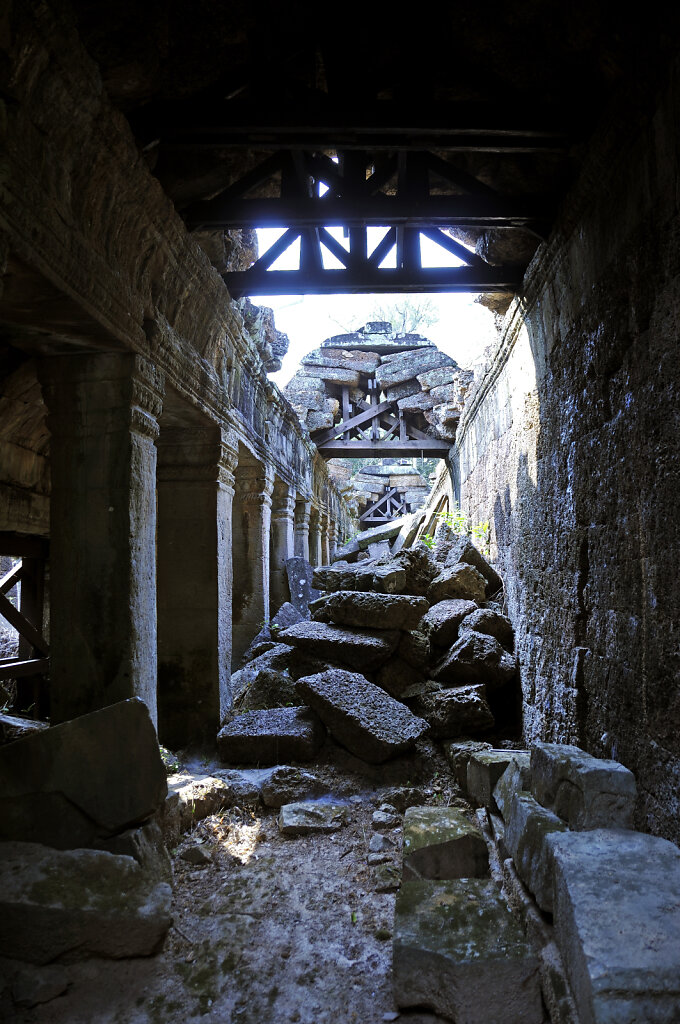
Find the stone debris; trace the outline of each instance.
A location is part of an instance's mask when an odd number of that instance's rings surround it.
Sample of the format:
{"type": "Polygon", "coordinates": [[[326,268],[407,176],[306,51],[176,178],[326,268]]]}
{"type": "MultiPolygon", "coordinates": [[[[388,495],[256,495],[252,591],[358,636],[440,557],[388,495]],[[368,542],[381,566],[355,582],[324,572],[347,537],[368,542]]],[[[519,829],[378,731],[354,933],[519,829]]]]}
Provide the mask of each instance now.
{"type": "Polygon", "coordinates": [[[180,854],[181,859],[190,864],[197,866],[206,866],[212,862],[212,857],[210,851],[206,849],[203,845],[197,844],[184,849],[180,854]]]}
{"type": "Polygon", "coordinates": [[[395,1002],[399,1008],[426,1007],[450,1019],[471,1024],[542,1024],[543,1020],[537,958],[523,934],[519,922],[509,909],[494,882],[470,878],[461,880],[404,882],[396,898],[393,944],[393,981],[395,1002]]]}
{"type": "Polygon", "coordinates": [[[262,780],[260,790],[262,802],[268,807],[279,808],[285,804],[290,804],[323,794],[326,788],[315,775],[297,767],[279,765],[268,771],[262,780]]]}
{"type": "Polygon", "coordinates": [[[468,796],[480,806],[494,808],[493,799],[493,791],[498,781],[510,764],[514,751],[490,749],[472,752],[468,761],[466,787],[468,796]]]}
{"type": "Polygon", "coordinates": [[[431,655],[430,642],[427,635],[419,629],[405,631],[399,643],[396,654],[401,659],[416,670],[423,670],[428,667],[431,655]]]}
{"type": "Polygon", "coordinates": [[[32,734],[43,731],[49,727],[46,723],[11,715],[4,713],[0,713],[0,746],[4,745],[32,734]]]}
{"type": "Polygon", "coordinates": [[[483,576],[472,566],[465,563],[459,563],[443,569],[433,578],[426,594],[431,605],[447,599],[456,599],[474,602],[484,601],[486,590],[486,582],[483,576]]]}
{"type": "Polygon", "coordinates": [[[0,955],[39,964],[46,964],[59,959],[80,960],[93,956],[116,958],[150,955],[159,949],[172,922],[170,910],[172,891],[169,884],[151,879],[131,857],[84,849],[58,850],[32,843],[7,842],[0,844],[0,955]]]}
{"type": "Polygon", "coordinates": [[[462,739],[454,741],[442,743],[442,750],[453,771],[454,776],[462,791],[467,792],[467,767],[472,754],[479,751],[492,749],[491,744],[487,742],[474,739],[462,739]]]}
{"type": "Polygon", "coordinates": [[[390,861],[385,861],[381,864],[375,866],[373,873],[374,885],[375,892],[386,893],[395,892],[399,889],[401,882],[401,873],[398,866],[390,861]]]}
{"type": "Polygon", "coordinates": [[[304,615],[293,603],[285,602],[279,609],[267,625],[263,627],[251,643],[243,656],[243,662],[247,663],[276,644],[278,631],[303,620],[310,615],[304,615]]]}
{"type": "Polygon", "coordinates": [[[406,812],[404,820],[403,877],[405,882],[426,879],[436,880],[488,876],[489,862],[487,845],[477,825],[472,823],[462,812],[453,807],[410,807],[406,812]]]}
{"type": "Polygon", "coordinates": [[[173,867],[160,824],[155,819],[140,827],[128,830],[117,835],[100,841],[97,847],[112,854],[132,857],[147,875],[158,880],[173,885],[173,867]]]}
{"type": "Polygon", "coordinates": [[[368,848],[369,852],[374,854],[383,853],[394,853],[395,849],[395,842],[387,836],[380,833],[375,833],[370,839],[368,848]]]}
{"type": "Polygon", "coordinates": [[[602,828],[632,828],[637,789],[633,773],[616,761],[599,759],[574,746],[550,743],[536,743],[531,750],[531,779],[532,793],[542,805],[552,810],[575,830],[602,828]]]}
{"type": "Polygon", "coordinates": [[[457,598],[450,598],[438,602],[432,605],[424,616],[419,628],[427,635],[432,643],[440,647],[449,647],[457,640],[458,636],[460,623],[472,613],[479,611],[474,601],[457,598]]]}
{"type": "Polygon", "coordinates": [[[450,684],[483,683],[490,689],[498,689],[513,680],[516,674],[515,659],[493,637],[471,631],[462,634],[432,673],[433,678],[450,684]]]}
{"type": "Polygon", "coordinates": [[[486,698],[486,688],[483,683],[444,689],[435,683],[436,688],[427,689],[407,701],[413,712],[426,721],[430,727],[430,736],[435,739],[444,739],[466,735],[470,733],[484,733],[493,728],[495,721],[486,698]]]}
{"type": "Polygon", "coordinates": [[[256,764],[275,765],[289,760],[310,761],[323,743],[325,732],[319,718],[308,707],[298,706],[259,711],[247,712],[237,717],[221,729],[217,737],[218,753],[222,761],[234,764],[256,764]]]}
{"type": "MultiPolygon", "coordinates": [[[[263,665],[255,670],[247,665],[232,676],[232,685],[234,689],[234,709],[238,714],[245,711],[262,710],[289,705],[295,700],[294,680],[285,672],[279,672],[263,665]]],[[[270,651],[276,651],[273,646],[270,651]]]]}
{"type": "Polygon", "coordinates": [[[396,813],[394,809],[387,810],[379,809],[373,813],[371,822],[372,828],[376,831],[391,830],[400,827],[403,819],[396,813]]]}
{"type": "Polygon", "coordinates": [[[474,610],[460,622],[460,633],[470,630],[493,637],[511,654],[514,647],[514,634],[511,622],[507,617],[490,608],[480,608],[474,610]]]}
{"type": "Polygon", "coordinates": [[[296,684],[300,695],[320,717],[336,740],[357,756],[371,763],[379,763],[408,750],[428,729],[427,724],[409,711],[403,704],[392,698],[379,687],[371,683],[361,674],[331,668],[328,672],[302,678],[296,684]]]}
{"type": "Polygon", "coordinates": [[[371,629],[404,630],[414,629],[429,607],[425,598],[406,595],[379,594],[371,592],[363,593],[348,591],[341,591],[332,594],[324,606],[324,610],[329,616],[332,622],[338,625],[361,628],[370,623],[371,629]]]}
{"type": "Polygon", "coordinates": [[[339,831],[346,823],[348,811],[347,807],[329,802],[298,802],[282,805],[278,819],[278,825],[280,832],[284,835],[293,837],[314,834],[322,834],[339,831]]]}
{"type": "Polygon", "coordinates": [[[19,739],[0,748],[0,773],[3,783],[0,799],[0,838],[43,843],[63,850],[95,845],[100,838],[116,834],[149,818],[162,804],[167,794],[166,772],[160,755],[157,736],[146,705],[141,699],[133,698],[19,739]]]}
{"type": "Polygon", "coordinates": [[[347,629],[318,622],[302,622],[281,632],[279,638],[282,642],[296,647],[309,655],[320,657],[359,669],[370,671],[379,667],[395,650],[399,640],[399,633],[394,630],[347,629]]]}
{"type": "Polygon", "coordinates": [[[503,580],[468,537],[458,535],[454,535],[446,559],[445,566],[452,567],[459,563],[467,563],[476,568],[486,581],[487,595],[492,596],[503,589],[503,580]]]}
{"type": "Polygon", "coordinates": [[[66,992],[71,984],[71,980],[66,972],[62,967],[51,965],[45,965],[41,967],[28,967],[18,971],[12,980],[12,998],[17,1006],[28,1009],[51,1001],[66,992]]]}
{"type": "Polygon", "coordinates": [[[418,669],[414,669],[409,663],[395,655],[387,661],[378,671],[375,677],[376,683],[390,695],[406,702],[405,694],[413,688],[419,689],[423,683],[423,675],[418,669]]]}

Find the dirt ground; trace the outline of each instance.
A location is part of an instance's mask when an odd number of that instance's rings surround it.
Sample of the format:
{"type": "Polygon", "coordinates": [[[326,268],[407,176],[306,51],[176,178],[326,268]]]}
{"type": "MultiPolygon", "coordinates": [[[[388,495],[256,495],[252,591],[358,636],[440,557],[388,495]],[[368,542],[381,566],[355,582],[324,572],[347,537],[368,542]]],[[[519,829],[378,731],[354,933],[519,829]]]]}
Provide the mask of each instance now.
{"type": "MultiPolygon", "coordinates": [[[[330,802],[345,804],[348,822],[336,833],[288,839],[279,833],[277,811],[257,805],[230,808],[197,824],[173,852],[175,873],[174,922],[162,951],[153,957],[118,961],[94,960],[51,968],[68,988],[62,994],[30,1009],[19,1009],[0,1003],[0,1017],[22,1024],[252,1024],[379,1024],[391,1020],[412,1024],[432,1024],[441,1019],[427,1012],[397,1013],[391,990],[391,943],[395,893],[378,891],[377,868],[367,863],[373,813],[383,802],[401,802],[415,786],[423,792],[417,802],[464,805],[446,762],[434,744],[422,741],[415,754],[378,766],[367,766],[329,741],[318,763],[302,766],[324,781],[330,802]],[[200,842],[211,858],[205,866],[193,866],[181,858],[182,851],[200,842]]],[[[191,762],[190,773],[200,776],[219,773],[225,766],[205,759],[191,762]]],[[[8,981],[25,965],[6,960],[0,969],[8,981]]],[[[401,827],[385,832],[396,843],[394,861],[399,862],[401,827]]]]}

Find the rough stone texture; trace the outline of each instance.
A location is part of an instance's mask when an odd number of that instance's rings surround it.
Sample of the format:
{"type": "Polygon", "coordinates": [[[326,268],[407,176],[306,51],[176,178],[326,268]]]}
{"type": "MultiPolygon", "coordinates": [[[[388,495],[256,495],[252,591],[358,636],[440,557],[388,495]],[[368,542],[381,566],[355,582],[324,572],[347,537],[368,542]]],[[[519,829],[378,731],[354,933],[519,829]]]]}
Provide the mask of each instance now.
{"type": "Polygon", "coordinates": [[[397,656],[412,667],[418,670],[423,670],[428,666],[431,654],[430,643],[426,634],[418,629],[404,632],[397,648],[397,656]]]}
{"type": "Polygon", "coordinates": [[[131,857],[119,856],[96,850],[57,850],[33,843],[10,842],[0,844],[0,955],[44,965],[59,958],[78,960],[93,956],[116,958],[150,955],[160,947],[172,921],[170,910],[172,891],[168,884],[152,880],[131,857]]]}
{"type": "Polygon", "coordinates": [[[522,791],[529,791],[531,783],[530,760],[530,752],[520,751],[513,751],[511,760],[503,774],[499,779],[493,791],[494,803],[507,823],[514,793],[522,791]]]}
{"type": "Polygon", "coordinates": [[[403,592],[413,595],[426,596],[431,582],[440,570],[424,543],[420,543],[414,547],[401,551],[390,560],[388,567],[392,569],[402,569],[405,574],[405,581],[403,592]]]}
{"type": "Polygon", "coordinates": [[[407,573],[403,568],[389,564],[383,565],[375,565],[373,569],[371,585],[373,590],[379,593],[394,594],[402,593],[406,588],[407,573]]]}
{"type": "Polygon", "coordinates": [[[309,618],[309,604],[320,596],[319,591],[312,585],[313,569],[307,560],[299,556],[295,556],[285,561],[285,567],[288,579],[291,602],[304,619],[309,618]]]}
{"type": "Polygon", "coordinates": [[[314,709],[336,739],[357,756],[371,763],[379,763],[410,748],[417,739],[427,731],[427,724],[415,716],[404,706],[359,674],[335,669],[322,674],[299,679],[296,686],[302,698],[314,709]]]}
{"type": "Polygon", "coordinates": [[[180,833],[186,832],[199,821],[233,803],[231,786],[223,779],[209,776],[198,779],[192,779],[189,783],[183,779],[172,786],[178,797],[176,813],[178,817],[178,829],[180,833]]]}
{"type": "Polygon", "coordinates": [[[410,665],[399,657],[395,656],[384,663],[375,675],[375,679],[378,685],[393,697],[403,699],[406,691],[423,683],[423,673],[410,665]]]}
{"type": "Polygon", "coordinates": [[[480,805],[489,808],[494,808],[493,793],[496,784],[509,765],[513,755],[513,751],[492,749],[473,752],[469,758],[467,772],[467,794],[480,805]]]}
{"type": "Polygon", "coordinates": [[[155,820],[135,829],[131,829],[117,835],[101,841],[98,848],[113,854],[131,857],[137,862],[147,875],[156,880],[166,882],[172,886],[173,882],[173,867],[159,823],[155,820]]]}
{"type": "Polygon", "coordinates": [[[388,540],[381,540],[375,542],[369,543],[368,548],[369,556],[373,559],[378,559],[390,555],[390,544],[388,540]]]}
{"type": "Polygon", "coordinates": [[[424,350],[420,349],[412,352],[401,353],[388,361],[383,360],[375,373],[376,379],[381,388],[391,387],[412,379],[419,373],[445,366],[456,366],[453,359],[435,348],[424,350]]]}
{"type": "Polygon", "coordinates": [[[338,831],[346,823],[348,810],[346,806],[322,802],[297,802],[282,806],[278,819],[278,825],[280,832],[284,835],[292,837],[314,834],[325,834],[338,831]]]}
{"type": "Polygon", "coordinates": [[[285,706],[293,701],[295,692],[293,679],[284,673],[274,671],[265,667],[252,671],[247,666],[232,676],[235,687],[234,709],[239,713],[246,711],[257,710],[285,706]]]}
{"type": "Polygon", "coordinates": [[[432,672],[433,678],[453,684],[468,682],[484,682],[490,689],[502,687],[514,678],[516,671],[514,658],[506,652],[493,637],[469,631],[461,635],[449,652],[432,672]]]}
{"type": "Polygon", "coordinates": [[[447,599],[455,598],[475,602],[483,601],[486,593],[486,582],[484,578],[475,568],[465,563],[458,563],[439,572],[430,585],[427,592],[427,597],[431,604],[435,604],[447,599]]]}
{"type": "Polygon", "coordinates": [[[507,617],[490,608],[480,608],[467,615],[460,623],[460,633],[470,630],[494,637],[506,650],[512,653],[514,646],[514,634],[512,624],[507,617]]]}
{"type": "Polygon", "coordinates": [[[673,1024],[680,1015],[680,850],[672,843],[649,835],[621,830],[597,830],[585,833],[567,833],[551,836],[555,877],[554,911],[556,935],[565,968],[583,1024],[673,1024]]]}
{"type": "Polygon", "coordinates": [[[398,631],[358,629],[350,630],[323,623],[311,622],[299,624],[281,632],[279,638],[283,642],[295,647],[310,655],[315,655],[369,671],[377,668],[393,653],[399,640],[398,631]]]}
{"type": "Polygon", "coordinates": [[[520,925],[502,899],[495,883],[477,880],[405,882],[397,896],[393,942],[393,980],[395,1001],[398,1007],[427,1007],[461,1024],[539,1024],[543,1021],[537,961],[522,933],[520,925]]]}
{"type": "Polygon", "coordinates": [[[324,731],[317,716],[306,707],[288,707],[271,710],[247,712],[222,728],[218,734],[217,745],[220,758],[229,763],[260,764],[276,764],[291,760],[307,761],[312,759],[323,742],[324,731]]]}
{"type": "Polygon", "coordinates": [[[537,743],[531,749],[531,791],[539,802],[561,816],[573,830],[600,828],[632,828],[636,794],[635,778],[627,768],[615,761],[598,759],[571,745],[537,743]]]}
{"type": "Polygon", "coordinates": [[[323,347],[323,349],[310,352],[301,359],[301,364],[306,367],[331,367],[349,369],[366,373],[372,373],[377,367],[381,357],[375,352],[350,350],[338,348],[323,347]]]}
{"type": "Polygon", "coordinates": [[[151,816],[162,803],[167,793],[166,777],[155,731],[146,706],[140,699],[133,698],[21,739],[0,748],[0,775],[4,782],[0,799],[0,838],[42,843],[62,849],[91,845],[95,839],[121,831],[151,816]]]}
{"type": "Polygon", "coordinates": [[[443,739],[486,732],[494,726],[494,717],[486,699],[484,684],[477,684],[447,689],[438,689],[420,694],[409,701],[409,705],[415,713],[429,723],[433,739],[443,739]]]}
{"type": "Polygon", "coordinates": [[[340,591],[331,595],[324,607],[331,621],[339,625],[354,627],[364,627],[369,624],[372,629],[392,629],[409,630],[415,628],[429,607],[425,598],[406,595],[391,595],[371,593],[345,592],[340,591]]]}
{"type": "Polygon", "coordinates": [[[513,794],[507,815],[504,841],[521,879],[533,894],[539,907],[543,910],[552,913],[553,909],[553,869],[551,849],[545,838],[553,833],[566,831],[567,826],[560,818],[542,806],[526,791],[513,794]]]}
{"type": "Polygon", "coordinates": [[[281,765],[275,767],[265,775],[261,782],[261,798],[265,806],[277,808],[281,806],[321,795],[325,790],[324,785],[311,773],[295,767],[281,765]]]}
{"type": "Polygon", "coordinates": [[[448,647],[455,643],[458,636],[460,623],[472,613],[478,610],[474,601],[454,598],[440,601],[432,605],[423,618],[421,627],[427,634],[433,643],[441,647],[448,647]]]}
{"type": "Polygon", "coordinates": [[[26,968],[18,972],[12,980],[12,997],[17,1006],[24,1008],[30,1008],[48,1002],[62,994],[68,989],[72,982],[64,967],[45,965],[39,968],[26,968]]]}
{"type": "Polygon", "coordinates": [[[522,300],[510,309],[500,346],[461,420],[455,462],[464,505],[474,521],[491,520],[491,553],[505,584],[509,615],[515,627],[523,691],[525,738],[575,743],[594,754],[617,759],[633,770],[639,787],[635,825],[680,842],[680,707],[677,666],[678,577],[667,568],[680,564],[677,496],[680,491],[680,452],[676,419],[666,413],[680,401],[680,365],[671,338],[680,308],[676,244],[680,220],[673,182],[678,178],[677,121],[679,94],[678,63],[674,61],[671,75],[658,87],[636,86],[604,114],[603,127],[563,207],[564,219],[525,279],[522,300]]]}
{"type": "Polygon", "coordinates": [[[462,739],[452,742],[447,742],[442,745],[443,752],[451,766],[458,785],[467,792],[467,771],[469,760],[473,753],[484,750],[492,750],[490,743],[474,739],[462,739]]]}
{"type": "Polygon", "coordinates": [[[487,592],[490,596],[503,588],[503,580],[468,537],[455,535],[447,554],[446,565],[451,566],[461,562],[471,565],[477,569],[487,582],[487,592]]]}
{"type": "Polygon", "coordinates": [[[456,809],[447,807],[409,807],[406,812],[404,820],[403,877],[404,882],[426,879],[478,878],[487,876],[489,868],[487,845],[478,827],[456,809]]]}
{"type": "Polygon", "coordinates": [[[366,549],[371,544],[378,541],[386,540],[390,540],[399,533],[403,525],[403,517],[380,525],[364,530],[357,535],[356,539],[360,549],[366,549]]]}
{"type": "MultiPolygon", "coordinates": [[[[305,615],[291,602],[285,602],[268,623],[264,626],[253,640],[243,656],[243,662],[247,664],[268,649],[265,645],[269,643],[275,644],[278,631],[305,619],[309,617],[309,614],[305,615]]],[[[232,676],[232,696],[235,696],[236,692],[232,676]]]]}

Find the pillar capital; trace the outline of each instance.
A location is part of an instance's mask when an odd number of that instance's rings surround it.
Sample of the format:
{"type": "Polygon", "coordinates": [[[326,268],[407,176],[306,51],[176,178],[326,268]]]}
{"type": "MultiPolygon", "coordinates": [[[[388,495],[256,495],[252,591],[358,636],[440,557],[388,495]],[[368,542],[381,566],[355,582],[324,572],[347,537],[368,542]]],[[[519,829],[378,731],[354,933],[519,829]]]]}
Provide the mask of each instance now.
{"type": "Polygon", "coordinates": [[[272,467],[262,463],[250,464],[243,465],[239,462],[236,474],[235,485],[236,494],[241,504],[266,504],[271,506],[274,483],[274,473],[272,467]]]}

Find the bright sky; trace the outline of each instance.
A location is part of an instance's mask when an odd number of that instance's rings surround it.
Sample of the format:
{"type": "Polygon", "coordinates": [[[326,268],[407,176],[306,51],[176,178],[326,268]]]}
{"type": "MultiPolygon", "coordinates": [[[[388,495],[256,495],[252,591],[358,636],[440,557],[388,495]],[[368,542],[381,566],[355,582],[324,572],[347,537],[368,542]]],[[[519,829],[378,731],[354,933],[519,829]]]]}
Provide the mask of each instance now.
{"type": "MultiPolygon", "coordinates": [[[[429,295],[355,295],[251,296],[253,303],[273,308],[277,328],[289,335],[290,349],[283,361],[282,371],[269,375],[282,389],[298,368],[301,357],[312,349],[318,348],[326,338],[345,332],[357,320],[359,328],[369,319],[373,307],[410,298],[414,301],[429,300],[440,314],[438,322],[420,331],[464,367],[470,367],[481,359],[485,348],[496,339],[496,330],[493,315],[475,301],[475,296],[470,294],[450,293],[429,295]]],[[[421,258],[424,266],[459,266],[461,261],[421,236],[421,258]]],[[[272,265],[272,269],[295,269],[299,261],[299,242],[287,251],[272,265]]],[[[276,229],[259,229],[258,234],[260,254],[270,247],[282,232],[276,229]]],[[[369,229],[369,245],[374,246],[386,229],[369,229]]],[[[342,265],[324,248],[324,265],[330,268],[342,265]]],[[[346,246],[340,228],[328,228],[335,238],[346,246]]],[[[381,265],[394,266],[394,250],[381,265]]]]}

